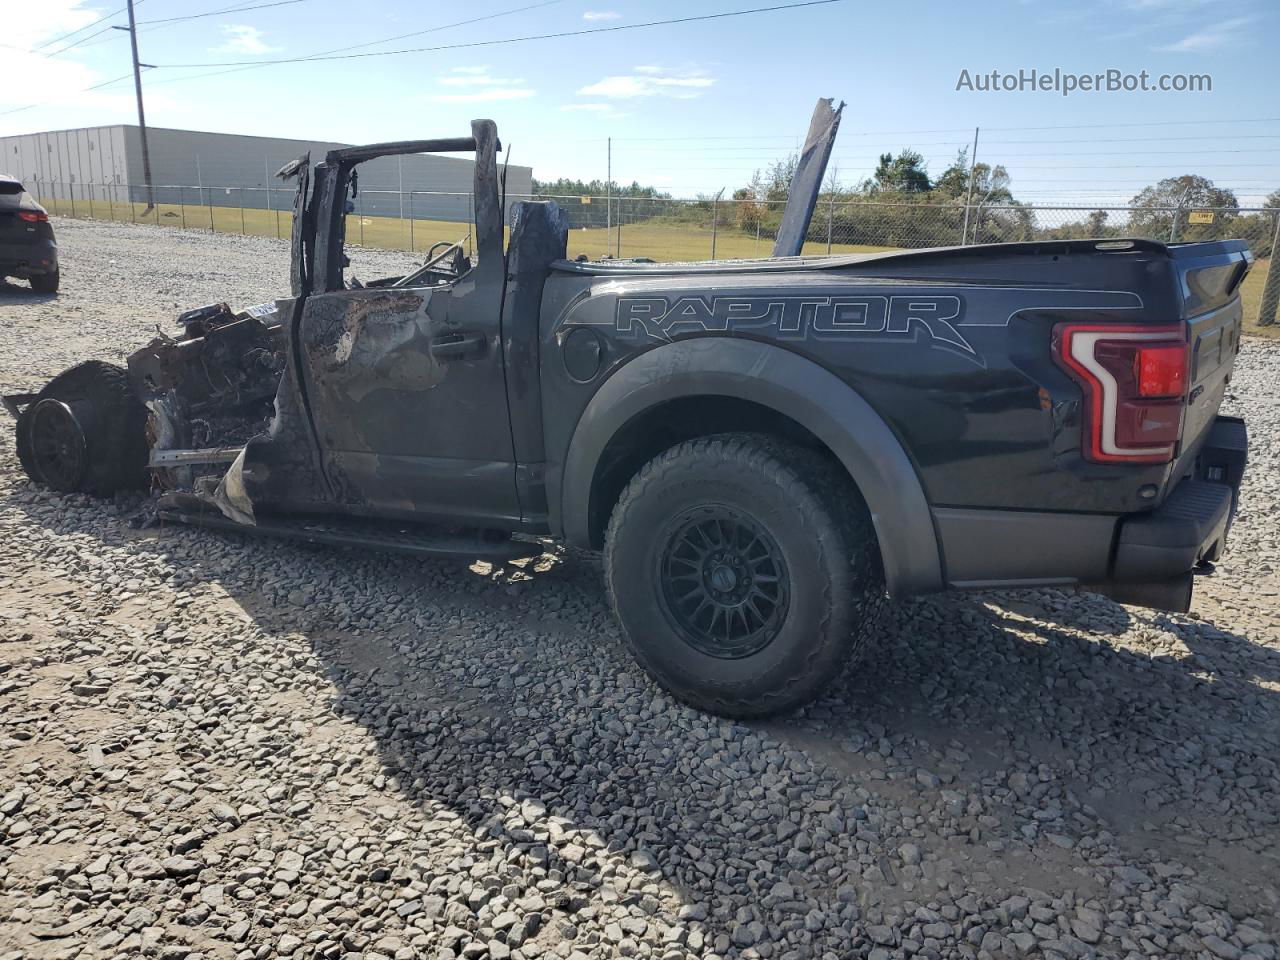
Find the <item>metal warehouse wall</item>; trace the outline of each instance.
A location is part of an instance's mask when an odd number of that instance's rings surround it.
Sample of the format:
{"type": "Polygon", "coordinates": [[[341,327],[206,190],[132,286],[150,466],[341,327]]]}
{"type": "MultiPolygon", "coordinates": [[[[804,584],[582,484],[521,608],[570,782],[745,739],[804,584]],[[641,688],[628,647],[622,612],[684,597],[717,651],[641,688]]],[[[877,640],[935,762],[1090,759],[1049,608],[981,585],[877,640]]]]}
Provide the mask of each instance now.
{"type": "MultiPolygon", "coordinates": [[[[339,143],[235,135],[148,127],[150,158],[156,202],[289,210],[294,189],[274,178],[274,171],[308,149],[315,163],[339,143]]],[[[44,195],[81,199],[91,194],[98,200],[145,202],[139,129],[132,124],[0,138],[0,171],[19,176],[44,195]]],[[[463,221],[471,219],[472,161],[461,156],[418,155],[376,159],[360,166],[358,209],[363,215],[463,221]]],[[[508,172],[508,193],[513,197],[532,192],[532,168],[512,166],[508,172]]],[[[433,135],[431,131],[405,130],[405,137],[433,135]]]]}
{"type": "Polygon", "coordinates": [[[0,137],[0,171],[21,178],[28,187],[39,192],[52,193],[53,184],[63,184],[64,193],[75,183],[77,196],[86,197],[89,184],[95,184],[93,191],[97,199],[125,202],[129,172],[125,126],[106,126],[34,134],[0,137]]]}

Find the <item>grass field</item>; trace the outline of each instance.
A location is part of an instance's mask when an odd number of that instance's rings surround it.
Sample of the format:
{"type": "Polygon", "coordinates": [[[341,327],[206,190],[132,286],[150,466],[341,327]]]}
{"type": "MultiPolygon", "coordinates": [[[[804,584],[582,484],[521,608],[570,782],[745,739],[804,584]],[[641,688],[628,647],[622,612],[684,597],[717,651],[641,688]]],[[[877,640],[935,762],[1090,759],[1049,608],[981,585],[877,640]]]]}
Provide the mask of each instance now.
{"type": "Polygon", "coordinates": [[[1271,260],[1270,258],[1257,260],[1241,288],[1241,293],[1245,319],[1245,333],[1274,338],[1280,338],[1280,323],[1265,327],[1258,327],[1257,321],[1262,292],[1271,260]]]}
{"type": "MultiPolygon", "coordinates": [[[[145,223],[182,229],[262,236],[288,237],[292,225],[290,212],[230,207],[159,204],[150,212],[141,204],[76,201],[75,207],[67,200],[45,199],[41,201],[52,214],[145,223]]],[[[691,224],[646,222],[615,229],[612,237],[622,256],[681,261],[709,259],[712,253],[712,230],[691,224]]],[[[349,243],[377,248],[425,251],[438,242],[468,238],[471,232],[465,222],[352,216],[348,217],[347,236],[349,243]]],[[[715,253],[719,259],[769,256],[772,241],[767,237],[758,239],[727,227],[716,232],[715,253]]],[[[568,255],[598,258],[609,252],[610,233],[602,228],[570,230],[568,255]]],[[[869,252],[893,248],[835,243],[830,247],[833,253],[869,252]]],[[[826,244],[808,243],[805,254],[826,253],[826,244]]]]}
{"type": "MultiPolygon", "coordinates": [[[[143,204],[88,202],[80,199],[74,207],[74,216],[149,223],[173,228],[288,238],[292,220],[290,212],[229,207],[161,204],[148,213],[143,204]]],[[[656,260],[687,261],[708,259],[712,256],[713,231],[693,224],[648,221],[626,225],[612,233],[616,253],[624,257],[648,257],[656,260]]],[[[468,224],[451,221],[418,220],[349,215],[346,234],[349,243],[376,248],[426,251],[436,242],[465,240],[469,247],[473,239],[468,224]]],[[[715,256],[720,259],[768,257],[772,248],[769,237],[758,238],[726,226],[715,234],[715,256]]],[[[1247,333],[1280,338],[1280,325],[1257,327],[1256,319],[1269,260],[1258,260],[1242,288],[1247,333]]],[[[570,230],[568,247],[570,258],[583,254],[596,259],[609,253],[610,235],[604,228],[570,230]]],[[[879,252],[895,248],[834,242],[829,249],[833,253],[879,252]]],[[[66,200],[41,199],[49,213],[72,217],[72,204],[66,200]]],[[[804,254],[820,254],[828,252],[826,243],[806,243],[804,254]]]]}

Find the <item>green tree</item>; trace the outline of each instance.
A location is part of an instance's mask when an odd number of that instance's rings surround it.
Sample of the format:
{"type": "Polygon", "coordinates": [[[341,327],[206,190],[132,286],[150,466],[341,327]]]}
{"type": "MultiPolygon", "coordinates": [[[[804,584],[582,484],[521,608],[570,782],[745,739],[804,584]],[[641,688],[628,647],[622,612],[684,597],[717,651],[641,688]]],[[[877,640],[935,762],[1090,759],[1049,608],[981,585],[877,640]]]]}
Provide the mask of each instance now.
{"type": "Polygon", "coordinates": [[[902,193],[926,193],[932,188],[923,155],[913,149],[904,149],[896,157],[890,153],[880,154],[878,166],[873,176],[873,191],[880,191],[902,193]]]}
{"type": "Polygon", "coordinates": [[[1199,175],[1185,174],[1180,176],[1167,178],[1143,189],[1130,200],[1130,233],[1136,236],[1167,240],[1170,236],[1177,218],[1176,238],[1184,241],[1214,239],[1228,235],[1239,208],[1238,200],[1232,190],[1216,187],[1211,180],[1199,175]],[[1189,224],[1186,211],[1195,208],[1212,208],[1215,213],[1213,224],[1189,224]]]}
{"type": "Polygon", "coordinates": [[[933,190],[941,198],[963,200],[967,192],[970,166],[968,146],[959,149],[955,158],[934,183],[933,190]]]}

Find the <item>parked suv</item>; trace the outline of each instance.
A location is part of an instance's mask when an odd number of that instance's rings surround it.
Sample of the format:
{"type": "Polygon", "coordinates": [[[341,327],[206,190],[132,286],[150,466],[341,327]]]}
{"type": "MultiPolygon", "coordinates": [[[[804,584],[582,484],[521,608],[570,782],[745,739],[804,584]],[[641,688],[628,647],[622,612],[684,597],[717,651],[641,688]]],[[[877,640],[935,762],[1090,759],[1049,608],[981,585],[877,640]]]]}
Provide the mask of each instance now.
{"type": "Polygon", "coordinates": [[[60,279],[57,246],[47,212],[25,189],[22,183],[12,176],[0,174],[0,280],[10,276],[29,280],[33,290],[42,293],[53,293],[57,291],[60,279]]]}

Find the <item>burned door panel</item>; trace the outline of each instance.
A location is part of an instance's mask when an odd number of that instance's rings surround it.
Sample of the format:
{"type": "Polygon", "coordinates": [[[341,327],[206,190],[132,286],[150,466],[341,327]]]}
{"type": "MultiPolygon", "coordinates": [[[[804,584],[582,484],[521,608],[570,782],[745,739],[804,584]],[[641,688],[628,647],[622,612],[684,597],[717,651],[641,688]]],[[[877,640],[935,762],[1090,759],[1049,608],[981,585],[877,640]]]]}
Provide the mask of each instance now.
{"type": "Polygon", "coordinates": [[[343,290],[311,295],[304,307],[298,342],[307,395],[327,475],[338,502],[354,508],[507,522],[518,516],[514,480],[514,459],[507,415],[497,308],[486,316],[460,306],[487,293],[466,279],[453,286],[343,290]],[[469,318],[465,328],[458,324],[459,315],[469,318]]]}
{"type": "Polygon", "coordinates": [[[290,279],[292,296],[296,297],[304,295],[304,287],[309,287],[313,230],[308,208],[310,184],[310,152],[303,154],[280,169],[276,175],[285,181],[297,176],[298,182],[293,204],[291,235],[290,279]]]}

